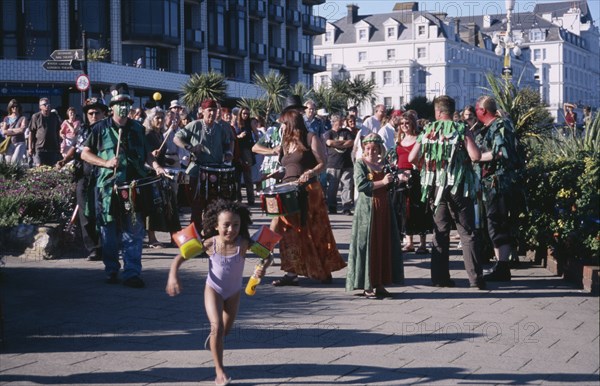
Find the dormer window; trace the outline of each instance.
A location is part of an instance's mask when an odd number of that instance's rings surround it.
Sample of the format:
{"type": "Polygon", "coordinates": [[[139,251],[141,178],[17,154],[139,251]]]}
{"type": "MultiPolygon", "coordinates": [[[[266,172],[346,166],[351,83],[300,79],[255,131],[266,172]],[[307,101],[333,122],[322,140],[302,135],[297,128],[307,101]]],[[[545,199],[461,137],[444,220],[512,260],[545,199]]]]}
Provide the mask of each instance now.
{"type": "Polygon", "coordinates": [[[529,33],[529,39],[532,43],[533,42],[545,41],[545,35],[544,31],[537,29],[539,30],[531,30],[529,33]]]}
{"type": "Polygon", "coordinates": [[[388,18],[387,20],[383,22],[383,27],[384,27],[383,31],[385,31],[385,40],[390,41],[395,41],[397,40],[399,36],[399,32],[401,27],[401,23],[397,20],[393,18],[388,18]]]}
{"type": "Polygon", "coordinates": [[[424,25],[419,25],[418,28],[417,35],[420,37],[425,37],[426,33],[426,26],[424,25]]]}
{"type": "Polygon", "coordinates": [[[331,43],[333,40],[333,31],[327,31],[325,34],[325,40],[324,38],[325,43],[331,43]]]}
{"type": "Polygon", "coordinates": [[[367,30],[365,29],[360,29],[358,32],[358,36],[360,41],[364,41],[367,40],[367,30]]]}

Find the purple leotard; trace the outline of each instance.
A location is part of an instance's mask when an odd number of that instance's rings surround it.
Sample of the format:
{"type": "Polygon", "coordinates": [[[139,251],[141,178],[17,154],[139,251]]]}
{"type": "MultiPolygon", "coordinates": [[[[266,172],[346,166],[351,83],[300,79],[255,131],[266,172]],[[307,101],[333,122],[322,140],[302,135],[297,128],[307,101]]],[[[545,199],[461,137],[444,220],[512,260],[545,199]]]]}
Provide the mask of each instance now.
{"type": "Polygon", "coordinates": [[[213,252],[209,257],[209,270],[206,284],[220,294],[224,300],[226,300],[241,290],[243,278],[243,271],[245,262],[245,258],[240,255],[240,246],[238,245],[236,254],[229,256],[223,256],[216,251],[216,241],[213,237],[213,252]]]}

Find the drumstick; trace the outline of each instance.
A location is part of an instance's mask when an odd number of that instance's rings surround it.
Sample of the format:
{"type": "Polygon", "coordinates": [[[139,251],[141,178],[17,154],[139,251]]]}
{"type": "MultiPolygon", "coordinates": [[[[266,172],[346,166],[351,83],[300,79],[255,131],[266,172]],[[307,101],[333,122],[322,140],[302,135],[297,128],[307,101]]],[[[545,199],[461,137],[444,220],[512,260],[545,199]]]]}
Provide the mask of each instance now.
{"type": "Polygon", "coordinates": [[[165,133],[163,142],[162,143],[158,149],[158,153],[160,153],[162,150],[167,141],[171,131],[172,131],[172,129],[168,129],[165,133]]]}
{"type": "Polygon", "coordinates": [[[117,145],[115,158],[117,159],[116,165],[115,165],[113,173],[116,177],[116,174],[119,162],[119,157],[121,140],[122,132],[122,128],[119,128],[118,135],[118,141],[117,145]]]}

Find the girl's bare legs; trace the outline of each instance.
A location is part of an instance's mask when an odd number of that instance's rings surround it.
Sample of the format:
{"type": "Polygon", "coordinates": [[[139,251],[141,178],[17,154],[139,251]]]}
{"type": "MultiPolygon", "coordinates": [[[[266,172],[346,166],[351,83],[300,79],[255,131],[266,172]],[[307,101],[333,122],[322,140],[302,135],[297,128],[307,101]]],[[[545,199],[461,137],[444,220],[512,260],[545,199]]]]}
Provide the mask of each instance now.
{"type": "Polygon", "coordinates": [[[210,347],[213,359],[215,365],[216,379],[220,384],[227,378],[223,363],[224,337],[230,332],[236,317],[239,307],[241,291],[224,301],[221,296],[214,289],[207,285],[205,288],[205,309],[211,326],[210,339],[210,347]]]}

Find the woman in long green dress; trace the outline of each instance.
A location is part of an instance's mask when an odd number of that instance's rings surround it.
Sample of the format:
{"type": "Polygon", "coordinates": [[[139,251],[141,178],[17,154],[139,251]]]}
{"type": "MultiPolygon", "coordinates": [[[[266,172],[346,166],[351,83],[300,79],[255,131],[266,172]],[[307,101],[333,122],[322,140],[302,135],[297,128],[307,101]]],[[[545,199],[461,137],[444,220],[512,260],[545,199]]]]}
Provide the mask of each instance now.
{"type": "Polygon", "coordinates": [[[359,193],[354,215],[346,281],[346,291],[361,289],[367,298],[378,298],[391,297],[390,293],[385,289],[386,285],[402,283],[404,277],[402,255],[396,219],[391,208],[391,201],[388,187],[393,181],[393,175],[383,170],[382,156],[384,152],[383,139],[377,134],[373,133],[362,139],[363,156],[355,162],[354,171],[354,177],[355,185],[359,193]]]}

